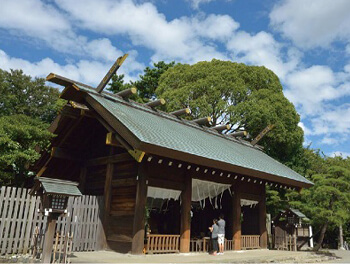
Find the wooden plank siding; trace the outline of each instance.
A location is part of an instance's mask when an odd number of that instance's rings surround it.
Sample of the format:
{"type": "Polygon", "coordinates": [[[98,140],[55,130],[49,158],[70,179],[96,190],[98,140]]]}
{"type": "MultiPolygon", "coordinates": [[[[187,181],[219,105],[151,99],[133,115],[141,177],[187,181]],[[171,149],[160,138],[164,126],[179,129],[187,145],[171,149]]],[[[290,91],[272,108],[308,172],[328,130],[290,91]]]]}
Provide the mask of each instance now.
{"type": "MultiPolygon", "coordinates": [[[[0,189],[0,255],[7,254],[26,254],[32,246],[32,237],[36,226],[42,233],[45,229],[47,224],[47,218],[37,211],[40,207],[40,198],[28,194],[29,190],[24,188],[2,187],[0,189]]],[[[103,227],[99,223],[99,204],[104,204],[100,201],[104,198],[93,196],[83,196],[78,198],[70,198],[68,202],[68,207],[69,215],[65,217],[60,217],[57,222],[56,228],[56,232],[64,235],[68,233],[73,234],[73,251],[91,251],[96,250],[97,242],[98,229],[103,227]]]]}
{"type": "Polygon", "coordinates": [[[119,252],[128,252],[131,250],[131,246],[133,234],[133,224],[135,211],[138,168],[139,164],[135,160],[125,159],[120,159],[120,161],[113,163],[113,173],[111,191],[111,196],[108,219],[106,239],[107,239],[108,247],[119,252]]]}

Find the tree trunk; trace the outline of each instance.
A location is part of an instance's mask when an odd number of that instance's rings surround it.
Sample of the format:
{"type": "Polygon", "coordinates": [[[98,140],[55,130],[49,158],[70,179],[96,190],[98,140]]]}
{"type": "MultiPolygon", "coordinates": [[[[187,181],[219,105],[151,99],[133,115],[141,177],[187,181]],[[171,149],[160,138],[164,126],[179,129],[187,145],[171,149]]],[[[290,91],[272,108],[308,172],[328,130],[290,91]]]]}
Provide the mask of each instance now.
{"type": "Polygon", "coordinates": [[[344,250],[344,246],[343,233],[343,228],[341,224],[339,227],[339,243],[338,248],[344,250]]]}
{"type": "Polygon", "coordinates": [[[318,239],[316,247],[314,247],[314,251],[318,251],[321,247],[324,237],[326,231],[328,226],[328,222],[329,221],[325,222],[322,226],[320,233],[320,235],[318,239]]]}

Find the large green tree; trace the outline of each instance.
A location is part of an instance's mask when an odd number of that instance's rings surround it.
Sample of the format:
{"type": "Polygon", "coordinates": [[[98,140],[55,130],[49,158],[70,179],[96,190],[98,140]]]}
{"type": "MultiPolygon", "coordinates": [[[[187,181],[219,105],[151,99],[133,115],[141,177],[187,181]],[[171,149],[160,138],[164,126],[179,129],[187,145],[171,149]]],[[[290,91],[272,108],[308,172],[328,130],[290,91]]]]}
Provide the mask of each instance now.
{"type": "Polygon", "coordinates": [[[20,186],[24,184],[32,175],[29,169],[32,164],[38,159],[39,155],[35,150],[35,145],[43,148],[47,147],[49,138],[52,136],[47,130],[48,126],[56,115],[58,110],[65,102],[59,99],[59,93],[58,89],[46,86],[44,78],[32,78],[24,73],[20,70],[15,70],[5,71],[0,69],[0,185],[13,185],[20,186]]]}
{"type": "Polygon", "coordinates": [[[212,118],[213,124],[228,123],[233,124],[232,129],[237,130],[243,129],[247,131],[255,138],[268,124],[274,124],[275,128],[259,142],[268,154],[284,162],[288,162],[302,147],[303,131],[298,125],[300,119],[292,103],[283,95],[282,86],[277,76],[271,71],[264,67],[248,66],[244,64],[217,60],[209,62],[200,62],[194,65],[178,64],[171,68],[161,75],[156,93],[158,97],[167,99],[166,110],[171,111],[184,107],[191,107],[193,118],[208,116],[212,118]]]}
{"type": "Polygon", "coordinates": [[[311,151],[308,153],[311,166],[307,170],[307,176],[316,184],[311,188],[302,190],[300,194],[295,193],[291,193],[289,198],[293,201],[289,203],[294,207],[301,209],[312,220],[312,224],[319,229],[317,245],[314,250],[318,250],[321,246],[326,232],[346,223],[350,220],[350,158],[345,159],[341,157],[322,157],[319,152],[313,152],[311,151]]]}
{"type": "Polygon", "coordinates": [[[0,185],[11,185],[20,186],[26,183],[27,180],[33,176],[29,169],[30,166],[38,159],[40,155],[35,149],[37,147],[44,148],[48,146],[49,140],[53,135],[47,130],[47,124],[37,119],[32,118],[25,115],[12,115],[10,116],[0,116],[0,185]]]}
{"type": "Polygon", "coordinates": [[[56,115],[58,110],[63,104],[63,100],[58,100],[59,96],[59,90],[45,85],[45,79],[41,78],[36,78],[32,79],[32,77],[24,74],[22,70],[15,70],[5,71],[0,69],[0,116],[7,116],[17,114],[23,114],[35,118],[37,118],[45,122],[50,123],[56,115]]]}

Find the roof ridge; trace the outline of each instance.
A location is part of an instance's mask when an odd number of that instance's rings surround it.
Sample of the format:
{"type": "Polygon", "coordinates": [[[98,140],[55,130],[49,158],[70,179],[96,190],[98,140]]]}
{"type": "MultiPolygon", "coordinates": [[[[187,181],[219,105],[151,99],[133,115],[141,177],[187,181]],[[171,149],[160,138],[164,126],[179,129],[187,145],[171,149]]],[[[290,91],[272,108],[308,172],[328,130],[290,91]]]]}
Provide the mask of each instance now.
{"type": "MultiPolygon", "coordinates": [[[[166,118],[173,121],[195,128],[201,131],[206,132],[212,135],[217,136],[248,147],[261,151],[261,149],[252,145],[247,141],[239,140],[228,136],[224,134],[220,134],[218,131],[211,129],[213,128],[201,126],[194,122],[190,122],[192,121],[177,117],[169,113],[160,110],[154,109],[148,106],[129,99],[124,99],[114,94],[108,93],[104,91],[101,94],[96,91],[91,89],[87,90],[87,86],[82,88],[88,93],[91,93],[95,95],[99,96],[114,102],[115,103],[117,102],[122,104],[128,106],[135,108],[139,110],[147,112],[160,117],[166,118]]],[[[76,83],[77,87],[80,85],[76,83]]]]}

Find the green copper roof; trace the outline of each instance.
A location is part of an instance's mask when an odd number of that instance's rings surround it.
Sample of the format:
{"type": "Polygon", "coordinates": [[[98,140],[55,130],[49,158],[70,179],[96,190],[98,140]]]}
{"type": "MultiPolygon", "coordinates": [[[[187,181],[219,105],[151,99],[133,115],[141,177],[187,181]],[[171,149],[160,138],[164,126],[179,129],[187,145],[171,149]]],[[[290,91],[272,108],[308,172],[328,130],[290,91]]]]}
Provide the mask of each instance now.
{"type": "Polygon", "coordinates": [[[166,149],[196,156],[207,159],[237,166],[248,169],[273,175],[302,183],[307,187],[313,184],[302,176],[269,156],[260,150],[252,146],[248,142],[244,143],[220,134],[207,128],[203,128],[197,125],[162,112],[154,110],[142,105],[132,102],[127,102],[122,99],[116,98],[105,94],[101,95],[90,89],[79,86],[79,90],[88,92],[91,97],[129,130],[139,141],[166,149]]]}
{"type": "MultiPolygon", "coordinates": [[[[46,193],[58,194],[62,194],[70,196],[80,196],[82,195],[80,191],[77,187],[78,183],[74,182],[57,179],[40,177],[35,178],[41,185],[43,189],[46,193]]],[[[40,185],[38,185],[38,188],[40,188],[40,185]]]]}
{"type": "Polygon", "coordinates": [[[299,217],[300,218],[306,218],[306,216],[301,212],[297,209],[290,208],[289,210],[299,217]]]}

